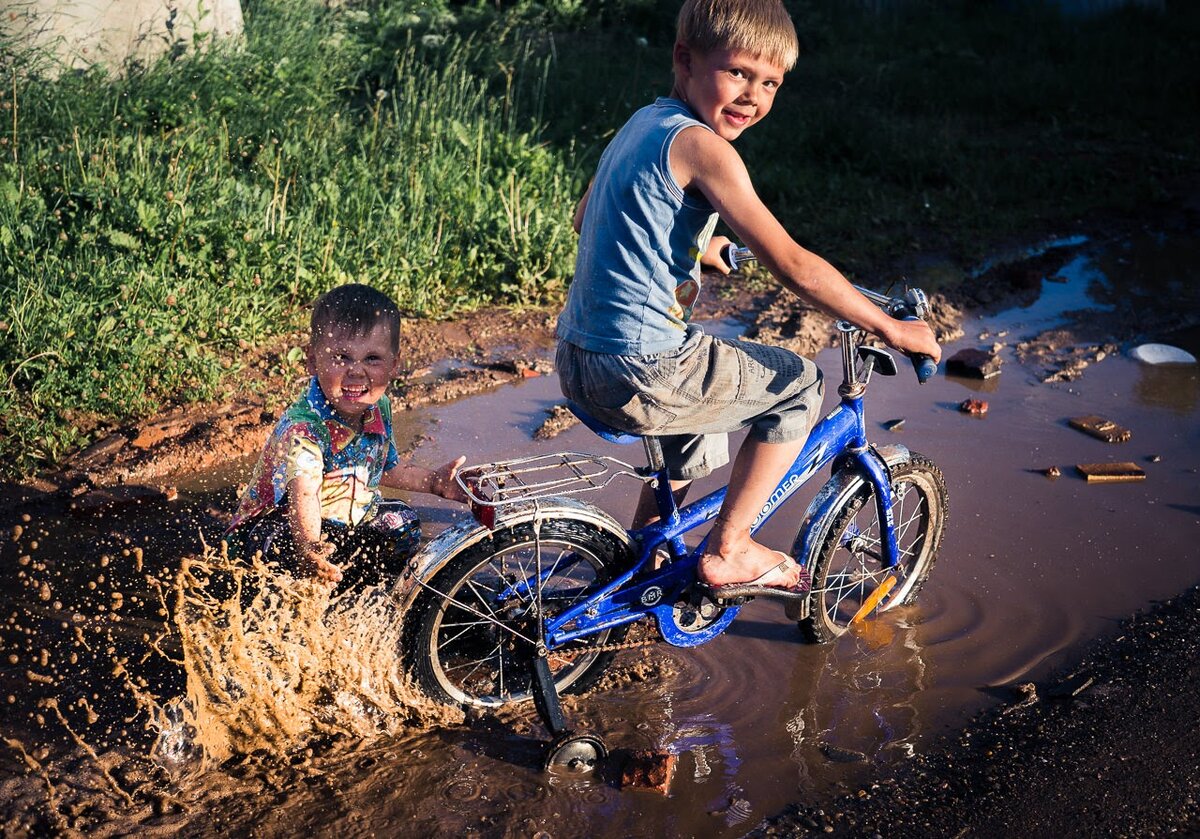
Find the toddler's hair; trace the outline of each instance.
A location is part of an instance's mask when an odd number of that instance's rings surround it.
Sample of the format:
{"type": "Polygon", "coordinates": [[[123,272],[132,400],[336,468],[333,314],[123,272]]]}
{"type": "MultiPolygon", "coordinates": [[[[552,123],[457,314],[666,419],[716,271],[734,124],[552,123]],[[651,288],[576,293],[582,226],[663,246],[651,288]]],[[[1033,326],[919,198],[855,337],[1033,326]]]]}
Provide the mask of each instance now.
{"type": "Polygon", "coordinates": [[[359,336],[365,335],[381,324],[390,330],[393,347],[399,350],[400,324],[400,313],[394,302],[385,294],[369,286],[361,284],[346,284],[334,288],[314,301],[310,327],[313,336],[338,332],[359,336]]]}
{"type": "Polygon", "coordinates": [[[799,50],[798,40],[792,20],[780,0],[685,0],[677,19],[677,40],[691,48],[705,53],[720,49],[739,50],[767,60],[789,70],[794,66],[799,50]]]}

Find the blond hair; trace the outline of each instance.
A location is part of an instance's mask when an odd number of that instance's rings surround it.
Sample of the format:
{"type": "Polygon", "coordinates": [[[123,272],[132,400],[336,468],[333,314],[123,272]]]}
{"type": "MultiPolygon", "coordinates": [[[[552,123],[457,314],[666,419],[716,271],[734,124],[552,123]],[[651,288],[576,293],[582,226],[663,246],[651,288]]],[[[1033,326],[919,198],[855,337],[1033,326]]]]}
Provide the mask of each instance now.
{"type": "Polygon", "coordinates": [[[798,40],[792,20],[780,0],[685,0],[677,19],[677,41],[700,52],[709,52],[720,49],[739,50],[767,60],[789,70],[794,66],[799,50],[798,40]]]}

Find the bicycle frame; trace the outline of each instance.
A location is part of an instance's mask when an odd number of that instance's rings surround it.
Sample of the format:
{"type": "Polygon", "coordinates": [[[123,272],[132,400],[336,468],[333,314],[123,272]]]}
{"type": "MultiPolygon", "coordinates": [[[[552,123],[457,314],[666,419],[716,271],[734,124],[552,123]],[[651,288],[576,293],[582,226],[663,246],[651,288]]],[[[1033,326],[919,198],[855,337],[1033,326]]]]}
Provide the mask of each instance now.
{"type": "MultiPolygon", "coordinates": [[[[695,568],[706,547],[707,536],[690,552],[684,543],[683,535],[717,516],[728,490],[723,487],[681,508],[674,501],[656,440],[644,438],[649,458],[655,471],[652,480],[660,514],[658,521],[628,534],[640,551],[632,566],[587,599],[546,622],[543,642],[550,650],[574,640],[653,614],[663,638],[674,646],[697,646],[720,634],[736,616],[740,606],[726,606],[720,616],[697,631],[681,631],[671,615],[685,589],[695,581],[695,568]],[[651,572],[655,555],[665,545],[672,561],[651,572]]],[[[754,521],[750,533],[756,532],[794,493],[826,465],[838,460],[851,464],[874,487],[883,538],[883,566],[890,569],[900,561],[893,518],[891,487],[887,464],[867,443],[863,397],[873,366],[883,351],[867,348],[862,377],[856,369],[856,340],[860,330],[844,322],[838,324],[841,339],[844,381],[839,389],[840,401],[812,430],[803,448],[754,521]]]]}

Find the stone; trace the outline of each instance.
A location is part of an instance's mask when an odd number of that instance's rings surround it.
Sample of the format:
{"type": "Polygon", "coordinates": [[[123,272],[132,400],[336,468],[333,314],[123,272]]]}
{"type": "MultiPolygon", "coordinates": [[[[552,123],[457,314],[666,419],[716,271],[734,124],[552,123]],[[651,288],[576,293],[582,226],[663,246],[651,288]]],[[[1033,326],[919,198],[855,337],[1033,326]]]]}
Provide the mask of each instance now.
{"type": "Polygon", "coordinates": [[[1130,357],[1140,362],[1153,365],[1166,364],[1194,364],[1198,361],[1192,354],[1179,348],[1164,344],[1154,343],[1146,343],[1133,348],[1129,353],[1130,357]]]}
{"type": "Polygon", "coordinates": [[[946,374],[985,379],[989,379],[1000,374],[1001,370],[1002,360],[996,353],[989,350],[973,348],[961,349],[948,359],[946,363],[946,374]]]}
{"type": "Polygon", "coordinates": [[[243,16],[239,0],[79,0],[33,0],[28,2],[6,5],[4,23],[16,43],[27,48],[44,51],[57,60],[57,67],[49,68],[53,75],[69,70],[99,66],[118,73],[132,66],[145,66],[166,53],[193,50],[221,40],[240,37],[243,30],[243,16]]]}

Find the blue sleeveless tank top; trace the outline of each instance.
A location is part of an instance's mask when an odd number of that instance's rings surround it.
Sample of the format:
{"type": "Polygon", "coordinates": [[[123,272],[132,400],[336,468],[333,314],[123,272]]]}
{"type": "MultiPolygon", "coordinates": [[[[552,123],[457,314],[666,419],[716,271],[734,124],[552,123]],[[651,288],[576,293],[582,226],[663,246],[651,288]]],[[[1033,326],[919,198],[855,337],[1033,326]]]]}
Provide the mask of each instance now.
{"type": "Polygon", "coordinates": [[[683,101],[663,97],[636,112],[617,134],[601,156],[582,222],[575,272],[557,328],[558,337],[590,351],[642,357],[675,349],[683,343],[688,320],[700,290],[700,259],[715,229],[717,215],[707,200],[685,194],[670,173],[669,154],[672,141],[687,126],[708,127],[694,117],[683,101]]]}

